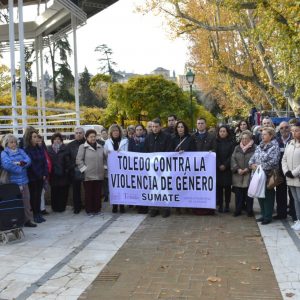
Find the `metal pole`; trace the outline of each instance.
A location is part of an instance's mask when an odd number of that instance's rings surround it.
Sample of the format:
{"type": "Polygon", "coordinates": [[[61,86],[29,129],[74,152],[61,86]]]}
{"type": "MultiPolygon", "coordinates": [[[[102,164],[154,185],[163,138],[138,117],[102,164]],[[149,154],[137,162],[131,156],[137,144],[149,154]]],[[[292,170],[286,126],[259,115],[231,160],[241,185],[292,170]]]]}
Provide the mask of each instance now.
{"type": "Polygon", "coordinates": [[[193,115],[192,102],[192,84],[190,84],[190,108],[191,122],[192,124],[191,129],[193,133],[193,128],[194,124],[193,121],[194,123],[193,119],[193,115]]]}
{"type": "Polygon", "coordinates": [[[75,75],[74,79],[75,99],[76,122],[76,126],[79,126],[80,124],[80,112],[79,93],[79,86],[78,69],[77,50],[77,37],[76,33],[77,29],[77,21],[75,16],[73,15],[71,15],[72,26],[73,34],[73,43],[74,63],[74,71],[75,75]]]}
{"type": "Polygon", "coordinates": [[[43,128],[43,133],[45,136],[46,139],[47,130],[46,125],[46,121],[45,98],[44,79],[43,60],[43,40],[42,36],[39,36],[39,43],[40,59],[41,77],[40,75],[41,88],[42,96],[41,94],[42,110],[43,128]]]}
{"type": "Polygon", "coordinates": [[[24,133],[27,126],[27,111],[26,90],[26,85],[25,64],[25,56],[24,37],[24,33],[23,12],[23,0],[18,0],[19,20],[19,34],[20,54],[20,73],[21,89],[22,109],[22,121],[23,131],[24,133]]]}
{"type": "Polygon", "coordinates": [[[18,127],[17,110],[16,105],[17,107],[16,86],[16,82],[15,61],[15,51],[14,46],[15,40],[14,25],[13,0],[9,0],[9,36],[10,50],[11,76],[11,86],[12,108],[13,130],[13,134],[17,134],[18,132],[18,127]]]}
{"type": "Polygon", "coordinates": [[[41,110],[41,106],[40,89],[40,80],[39,63],[39,40],[37,37],[35,40],[35,45],[36,61],[36,81],[37,87],[36,85],[37,91],[37,107],[38,121],[38,125],[40,129],[42,127],[41,110]]]}

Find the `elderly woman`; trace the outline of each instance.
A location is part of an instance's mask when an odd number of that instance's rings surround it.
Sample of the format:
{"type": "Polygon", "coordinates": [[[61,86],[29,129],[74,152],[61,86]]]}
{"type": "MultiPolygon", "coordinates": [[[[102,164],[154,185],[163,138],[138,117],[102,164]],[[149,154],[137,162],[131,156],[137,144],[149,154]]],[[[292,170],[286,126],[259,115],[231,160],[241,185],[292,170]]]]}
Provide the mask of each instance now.
{"type": "Polygon", "coordinates": [[[256,146],[252,138],[252,133],[248,130],[244,130],[241,135],[240,143],[235,148],[231,158],[232,184],[236,196],[234,217],[241,215],[242,209],[245,203],[248,217],[253,217],[253,198],[248,197],[247,192],[250,180],[250,175],[251,171],[249,168],[249,161],[255,151],[256,146]]]}
{"type": "Polygon", "coordinates": [[[104,164],[105,158],[104,153],[104,149],[101,145],[96,142],[97,132],[93,129],[91,129],[86,131],[85,135],[86,141],[85,143],[80,145],[77,155],[76,160],[76,164],[81,172],[84,173],[84,182],[83,182],[85,193],[85,208],[88,215],[91,216],[101,213],[101,197],[102,185],[104,178],[104,164]]]}
{"type": "Polygon", "coordinates": [[[229,129],[226,125],[222,125],[218,128],[217,135],[217,140],[216,138],[217,143],[216,150],[217,184],[217,201],[219,205],[218,211],[222,213],[223,212],[229,212],[229,207],[231,196],[231,191],[232,177],[230,165],[231,159],[235,144],[231,136],[229,129]],[[223,210],[223,203],[224,201],[223,192],[225,192],[225,207],[223,210]]]}
{"type": "MultiPolygon", "coordinates": [[[[249,164],[250,167],[254,172],[259,165],[260,165],[265,172],[268,178],[272,169],[279,169],[280,153],[278,142],[274,139],[275,135],[275,130],[271,127],[264,127],[261,134],[262,141],[257,147],[254,154],[250,159],[249,164]]],[[[274,188],[268,190],[266,186],[265,193],[265,198],[258,198],[259,203],[261,210],[261,218],[257,219],[257,221],[260,221],[262,225],[268,225],[272,220],[272,215],[274,207],[275,193],[274,188]]]]}
{"type": "Polygon", "coordinates": [[[297,220],[293,226],[291,227],[295,230],[300,230],[300,122],[298,122],[292,126],[293,139],[286,146],[282,160],[282,170],[286,177],[287,183],[293,195],[296,212],[297,220]]]}
{"type": "MultiPolygon", "coordinates": [[[[123,138],[122,131],[122,130],[120,126],[116,124],[112,124],[109,129],[108,134],[109,137],[106,141],[104,147],[105,156],[108,157],[108,154],[113,151],[128,151],[128,141],[127,137],[123,138]]],[[[112,213],[117,213],[118,211],[118,205],[113,205],[112,213]]],[[[124,213],[125,209],[124,205],[120,205],[120,213],[124,213]]]]}
{"type": "Polygon", "coordinates": [[[30,158],[32,163],[28,169],[27,175],[28,174],[29,182],[30,200],[31,206],[33,213],[35,223],[39,223],[47,221],[42,217],[40,208],[41,206],[41,196],[44,183],[48,175],[48,169],[47,162],[44,151],[38,144],[38,132],[34,128],[30,127],[26,129],[23,140],[24,147],[25,151],[30,158]]]}
{"type": "Polygon", "coordinates": [[[66,147],[63,143],[63,136],[59,133],[54,133],[51,137],[51,146],[48,146],[47,150],[52,163],[52,170],[49,181],[51,188],[51,207],[54,212],[61,212],[65,211],[68,197],[69,185],[69,176],[70,162],[68,153],[66,147]]]}
{"type": "Polygon", "coordinates": [[[18,185],[22,194],[25,212],[25,227],[35,227],[38,226],[31,221],[33,217],[32,215],[30,203],[30,196],[29,192],[28,183],[27,169],[30,165],[31,161],[27,154],[23,150],[18,148],[17,143],[17,139],[13,134],[8,134],[4,139],[3,145],[4,149],[1,153],[1,162],[2,168],[8,172],[9,176],[9,182],[13,183],[18,185]]]}

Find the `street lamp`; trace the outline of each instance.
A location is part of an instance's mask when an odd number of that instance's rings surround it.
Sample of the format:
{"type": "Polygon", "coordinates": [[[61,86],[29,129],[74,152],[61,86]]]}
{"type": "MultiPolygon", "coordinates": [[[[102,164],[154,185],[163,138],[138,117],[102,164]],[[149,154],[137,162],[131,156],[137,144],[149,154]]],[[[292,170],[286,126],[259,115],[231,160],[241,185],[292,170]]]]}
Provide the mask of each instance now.
{"type": "Polygon", "coordinates": [[[194,127],[193,118],[192,101],[192,86],[194,82],[195,76],[195,75],[191,70],[190,68],[189,70],[186,74],[186,80],[188,83],[190,87],[190,113],[192,126],[191,127],[192,133],[193,131],[193,125],[194,127]]]}

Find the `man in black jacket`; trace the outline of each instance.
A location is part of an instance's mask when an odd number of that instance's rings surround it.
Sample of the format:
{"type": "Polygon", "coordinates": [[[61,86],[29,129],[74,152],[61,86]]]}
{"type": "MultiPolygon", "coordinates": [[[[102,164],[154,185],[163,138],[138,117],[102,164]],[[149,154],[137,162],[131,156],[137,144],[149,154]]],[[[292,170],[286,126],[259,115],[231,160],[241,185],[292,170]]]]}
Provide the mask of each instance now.
{"type": "Polygon", "coordinates": [[[167,127],[162,129],[163,132],[168,134],[172,136],[175,134],[175,128],[177,120],[177,119],[176,115],[172,114],[173,115],[169,115],[167,121],[168,121],[168,125],[167,127]]]}
{"type": "Polygon", "coordinates": [[[79,213],[82,207],[81,196],[81,180],[77,180],[75,177],[76,158],[78,151],[80,145],[84,143],[85,143],[84,133],[85,133],[83,128],[79,127],[78,126],[75,130],[75,140],[74,140],[67,145],[66,150],[69,157],[70,165],[70,174],[73,192],[73,209],[75,214],[79,213]]]}
{"type": "MultiPolygon", "coordinates": [[[[172,147],[171,136],[161,131],[161,121],[158,119],[154,119],[152,122],[152,133],[146,136],[144,149],[145,149],[144,153],[161,152],[167,152],[172,151],[172,147]]],[[[157,216],[159,213],[159,209],[156,207],[152,207],[150,210],[150,216],[153,217],[157,216]]],[[[169,217],[170,215],[170,208],[163,208],[162,215],[162,217],[169,217]]]]}
{"type": "MultiPolygon", "coordinates": [[[[206,120],[205,118],[198,118],[197,121],[197,132],[192,135],[194,136],[191,136],[195,139],[196,147],[196,151],[205,152],[212,151],[216,152],[216,138],[214,134],[208,133],[207,129],[206,120]]],[[[192,211],[197,215],[213,215],[215,211],[214,209],[200,208],[196,208],[192,211]]]]}

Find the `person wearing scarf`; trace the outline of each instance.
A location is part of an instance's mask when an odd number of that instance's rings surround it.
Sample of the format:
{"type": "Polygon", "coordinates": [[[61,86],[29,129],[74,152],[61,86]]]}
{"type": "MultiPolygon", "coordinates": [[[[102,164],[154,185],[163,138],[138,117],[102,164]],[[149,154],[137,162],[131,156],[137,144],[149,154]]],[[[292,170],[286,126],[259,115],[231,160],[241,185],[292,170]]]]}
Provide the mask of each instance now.
{"type": "Polygon", "coordinates": [[[69,176],[70,162],[68,154],[66,147],[63,143],[63,136],[59,133],[54,133],[51,138],[52,145],[48,147],[48,154],[52,163],[52,171],[50,175],[49,183],[51,187],[51,207],[54,212],[61,212],[65,211],[68,198],[69,184],[69,176]]]}
{"type": "MultiPolygon", "coordinates": [[[[109,137],[106,141],[104,147],[104,151],[106,158],[107,158],[110,152],[115,151],[128,151],[128,140],[126,136],[124,139],[122,129],[119,125],[115,124],[112,124],[109,129],[108,133],[109,137]]],[[[124,205],[120,205],[114,204],[112,210],[113,213],[117,213],[119,207],[120,213],[125,213],[125,207],[124,205]]],[[[107,178],[107,171],[105,177],[106,176],[107,178]]],[[[106,169],[107,170],[107,165],[106,167],[105,165],[106,169]]]]}
{"type": "Polygon", "coordinates": [[[252,133],[248,130],[246,130],[241,133],[241,140],[239,144],[235,148],[231,158],[232,181],[232,185],[234,189],[235,195],[235,209],[234,216],[236,217],[241,215],[243,206],[245,205],[247,212],[248,217],[253,217],[253,198],[248,197],[247,193],[250,180],[251,171],[249,168],[249,161],[255,151],[256,146],[252,138],[252,133]]]}

